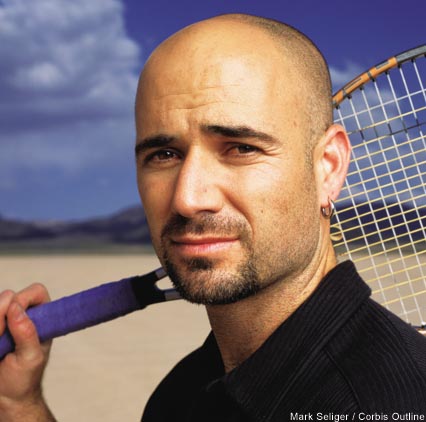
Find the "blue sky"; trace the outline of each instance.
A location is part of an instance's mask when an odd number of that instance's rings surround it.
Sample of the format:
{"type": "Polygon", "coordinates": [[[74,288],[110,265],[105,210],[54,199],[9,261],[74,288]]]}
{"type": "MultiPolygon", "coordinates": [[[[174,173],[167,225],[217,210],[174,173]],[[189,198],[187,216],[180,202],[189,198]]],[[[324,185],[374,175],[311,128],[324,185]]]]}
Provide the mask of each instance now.
{"type": "Polygon", "coordinates": [[[335,87],[339,87],[367,67],[404,50],[426,42],[425,18],[426,0],[385,1],[381,0],[338,1],[278,0],[186,0],[172,1],[158,0],[0,0],[0,215],[23,219],[77,219],[108,214],[138,202],[133,155],[134,130],[133,105],[138,74],[150,52],[164,39],[177,30],[191,23],[220,13],[245,12],[282,20],[298,28],[316,42],[329,62],[335,87]]]}

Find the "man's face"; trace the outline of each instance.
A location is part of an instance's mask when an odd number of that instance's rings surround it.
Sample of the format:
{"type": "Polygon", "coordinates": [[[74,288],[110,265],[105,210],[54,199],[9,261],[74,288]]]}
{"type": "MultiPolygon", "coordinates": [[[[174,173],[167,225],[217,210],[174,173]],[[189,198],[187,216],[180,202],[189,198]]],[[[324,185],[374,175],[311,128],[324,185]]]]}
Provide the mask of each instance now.
{"type": "Polygon", "coordinates": [[[262,35],[257,42],[265,46],[248,51],[236,51],[230,38],[221,46],[213,36],[192,44],[179,42],[165,48],[151,60],[141,81],[137,102],[137,161],[138,187],[148,221],[155,250],[178,289],[185,298],[202,304],[224,304],[240,300],[272,284],[294,278],[306,268],[318,248],[319,212],[313,169],[306,158],[306,130],[302,116],[303,103],[294,88],[297,83],[297,72],[283,62],[271,41],[262,35]],[[288,70],[284,78],[280,72],[288,70]],[[204,53],[198,49],[202,44],[204,53]]]}

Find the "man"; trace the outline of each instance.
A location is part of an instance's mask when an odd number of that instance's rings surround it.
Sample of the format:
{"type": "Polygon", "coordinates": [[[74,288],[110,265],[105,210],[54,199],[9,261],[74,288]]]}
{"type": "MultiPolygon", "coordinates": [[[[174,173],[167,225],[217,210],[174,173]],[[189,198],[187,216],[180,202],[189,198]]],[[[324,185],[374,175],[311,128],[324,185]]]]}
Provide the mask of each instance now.
{"type": "MultiPolygon", "coordinates": [[[[154,392],[144,413],[143,421],[220,421],[371,420],[372,414],[389,421],[393,412],[426,413],[426,347],[424,338],[369,299],[370,290],[359,278],[351,262],[337,265],[328,233],[332,202],[338,195],[347,171],[350,147],[344,129],[332,123],[329,73],[321,54],[307,38],[292,28],[271,20],[243,15],[224,15],[189,26],[165,41],[150,57],[141,75],[136,104],[138,186],[150,228],[154,248],[181,295],[188,300],[205,305],[213,331],[203,346],[179,363],[154,392]]],[[[34,329],[23,313],[24,307],[49,300],[44,289],[38,285],[16,295],[6,291],[0,298],[0,312],[5,315],[17,345],[16,352],[7,356],[0,366],[0,413],[4,420],[54,420],[41,395],[40,378],[48,356],[48,345],[39,346],[34,329]]]]}

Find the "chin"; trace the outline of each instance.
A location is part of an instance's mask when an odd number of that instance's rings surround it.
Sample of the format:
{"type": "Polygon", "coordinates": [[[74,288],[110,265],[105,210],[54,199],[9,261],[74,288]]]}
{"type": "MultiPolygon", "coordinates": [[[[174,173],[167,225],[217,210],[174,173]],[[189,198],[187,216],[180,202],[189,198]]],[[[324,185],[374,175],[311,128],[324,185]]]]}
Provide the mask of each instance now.
{"type": "Polygon", "coordinates": [[[180,270],[172,263],[166,260],[165,265],[170,279],[182,298],[192,303],[204,305],[225,305],[234,303],[256,294],[260,289],[261,284],[258,279],[257,272],[250,265],[246,265],[236,268],[233,272],[229,269],[218,269],[212,261],[205,259],[195,259],[186,263],[185,270],[180,270]]]}

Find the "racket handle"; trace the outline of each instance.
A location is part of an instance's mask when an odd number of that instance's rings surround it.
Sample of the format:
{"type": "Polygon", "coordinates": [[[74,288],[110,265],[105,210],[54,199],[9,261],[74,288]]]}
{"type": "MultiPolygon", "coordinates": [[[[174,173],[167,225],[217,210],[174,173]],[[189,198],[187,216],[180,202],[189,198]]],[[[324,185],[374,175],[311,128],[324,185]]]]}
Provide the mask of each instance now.
{"type": "MultiPolygon", "coordinates": [[[[28,309],[27,314],[35,325],[41,342],[105,322],[143,308],[152,303],[166,301],[165,291],[160,290],[154,283],[165,276],[164,270],[160,269],[143,276],[137,276],[107,283],[91,289],[38,306],[28,309]]],[[[8,353],[14,350],[14,342],[10,333],[7,329],[0,338],[0,360],[8,353]]]]}

